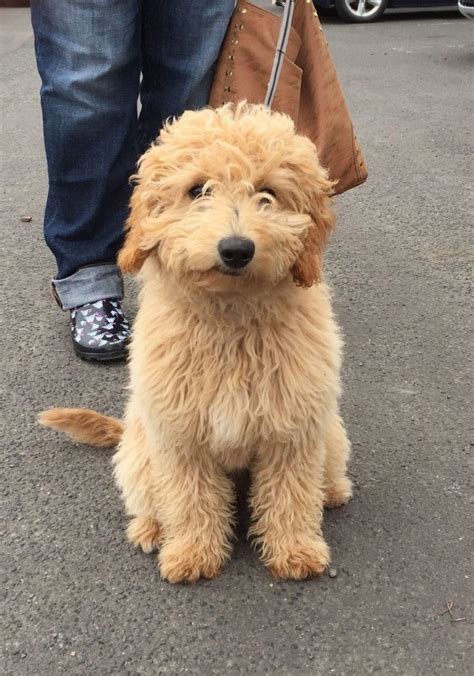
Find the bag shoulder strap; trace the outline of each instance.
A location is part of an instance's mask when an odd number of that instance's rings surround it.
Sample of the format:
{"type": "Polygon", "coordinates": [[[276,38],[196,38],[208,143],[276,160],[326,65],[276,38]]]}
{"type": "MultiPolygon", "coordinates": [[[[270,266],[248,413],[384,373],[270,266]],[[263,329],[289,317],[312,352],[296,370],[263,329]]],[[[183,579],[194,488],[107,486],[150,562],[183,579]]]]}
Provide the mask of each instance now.
{"type": "Polygon", "coordinates": [[[267,88],[264,104],[270,108],[272,104],[280,77],[291,29],[294,6],[294,0],[282,0],[284,3],[284,7],[280,30],[278,37],[275,54],[270,77],[267,88]]]}

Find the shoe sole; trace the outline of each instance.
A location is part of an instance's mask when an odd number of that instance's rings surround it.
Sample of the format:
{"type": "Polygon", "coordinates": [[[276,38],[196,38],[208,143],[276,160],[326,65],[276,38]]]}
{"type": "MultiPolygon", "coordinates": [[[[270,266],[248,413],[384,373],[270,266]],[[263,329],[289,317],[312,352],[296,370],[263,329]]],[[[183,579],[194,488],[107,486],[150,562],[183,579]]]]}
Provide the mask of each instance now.
{"type": "Polygon", "coordinates": [[[125,351],[118,353],[88,352],[83,352],[76,348],[74,344],[74,351],[76,355],[83,360],[88,361],[114,361],[125,360],[129,352],[125,351]]]}

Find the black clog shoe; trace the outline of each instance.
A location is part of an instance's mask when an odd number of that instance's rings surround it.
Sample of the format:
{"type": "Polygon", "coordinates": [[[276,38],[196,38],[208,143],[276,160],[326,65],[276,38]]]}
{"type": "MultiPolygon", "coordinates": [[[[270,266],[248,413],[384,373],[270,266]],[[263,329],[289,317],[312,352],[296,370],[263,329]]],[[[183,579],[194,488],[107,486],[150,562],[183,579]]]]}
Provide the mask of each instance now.
{"type": "Polygon", "coordinates": [[[105,299],[86,304],[70,310],[71,331],[74,350],[79,357],[86,360],[94,360],[105,361],[123,359],[127,356],[127,347],[130,336],[130,327],[129,322],[125,315],[119,300],[111,299],[105,299]]]}

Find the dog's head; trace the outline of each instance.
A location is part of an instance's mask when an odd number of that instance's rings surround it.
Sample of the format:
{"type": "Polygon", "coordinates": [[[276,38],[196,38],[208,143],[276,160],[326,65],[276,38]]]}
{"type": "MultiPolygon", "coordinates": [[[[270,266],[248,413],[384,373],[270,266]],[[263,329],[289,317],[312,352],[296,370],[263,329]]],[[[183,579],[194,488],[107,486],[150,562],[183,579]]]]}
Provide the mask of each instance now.
{"type": "Polygon", "coordinates": [[[235,107],[227,105],[217,110],[190,111],[163,129],[157,142],[140,159],[125,242],[118,259],[122,272],[137,273],[148,257],[153,257],[163,271],[186,283],[196,284],[215,291],[232,292],[248,289],[249,283],[260,288],[275,284],[290,274],[298,285],[306,287],[320,281],[323,249],[333,222],[330,200],[333,185],[320,165],[313,144],[306,138],[296,134],[292,121],[285,115],[269,112],[265,107],[240,104],[235,107]]]}

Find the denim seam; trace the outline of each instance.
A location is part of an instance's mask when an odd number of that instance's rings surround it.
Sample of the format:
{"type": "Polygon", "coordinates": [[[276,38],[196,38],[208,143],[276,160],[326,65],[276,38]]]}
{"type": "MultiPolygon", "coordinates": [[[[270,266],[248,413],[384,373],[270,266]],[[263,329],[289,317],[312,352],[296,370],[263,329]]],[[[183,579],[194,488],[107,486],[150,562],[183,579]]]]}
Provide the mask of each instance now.
{"type": "Polygon", "coordinates": [[[91,265],[80,268],[74,274],[62,279],[52,279],[55,298],[62,309],[66,310],[99,300],[115,298],[121,300],[123,296],[123,278],[116,264],[106,264],[104,265],[91,265]]]}

